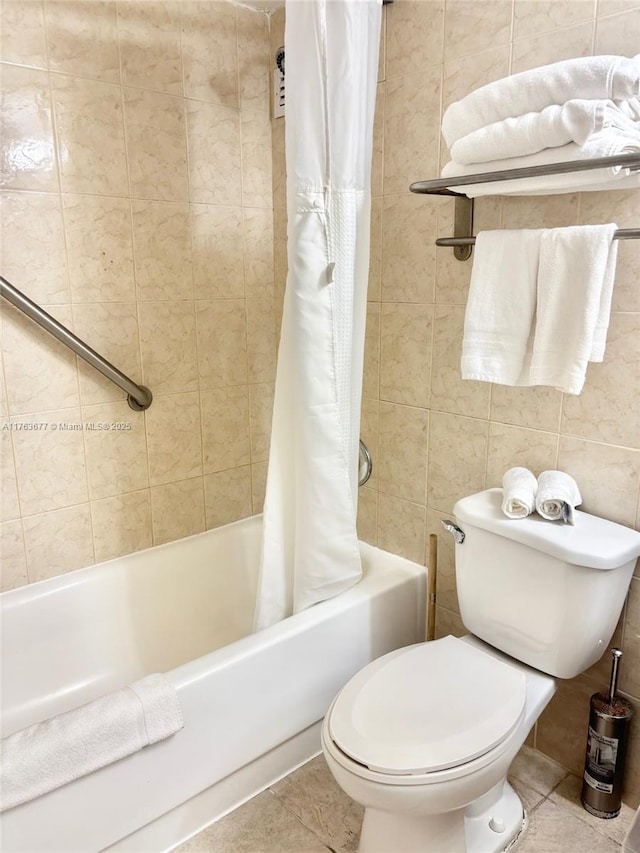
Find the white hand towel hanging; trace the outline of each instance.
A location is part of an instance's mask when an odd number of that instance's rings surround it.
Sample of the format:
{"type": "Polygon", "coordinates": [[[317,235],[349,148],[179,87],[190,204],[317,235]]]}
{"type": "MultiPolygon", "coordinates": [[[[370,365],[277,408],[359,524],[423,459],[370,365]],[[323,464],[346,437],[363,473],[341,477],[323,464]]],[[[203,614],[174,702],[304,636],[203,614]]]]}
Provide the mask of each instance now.
{"type": "Polygon", "coordinates": [[[536,320],[529,376],[523,378],[526,384],[552,386],[566,393],[577,395],[583,388],[588,361],[601,362],[604,356],[610,313],[618,245],[613,236],[618,227],[614,224],[588,226],[577,226],[555,229],[545,229],[540,238],[540,255],[536,307],[536,320]]]}
{"type": "Polygon", "coordinates": [[[511,385],[519,384],[535,313],[540,237],[543,229],[480,232],[476,238],[472,275],[465,317],[461,364],[462,378],[511,385]]]}
{"type": "Polygon", "coordinates": [[[462,378],[515,386],[547,385],[570,394],[579,394],[583,387],[588,362],[603,361],[610,314],[618,244],[613,238],[617,227],[614,223],[605,225],[511,231],[480,232],[476,239],[476,250],[465,317],[461,364],[462,378]]]}

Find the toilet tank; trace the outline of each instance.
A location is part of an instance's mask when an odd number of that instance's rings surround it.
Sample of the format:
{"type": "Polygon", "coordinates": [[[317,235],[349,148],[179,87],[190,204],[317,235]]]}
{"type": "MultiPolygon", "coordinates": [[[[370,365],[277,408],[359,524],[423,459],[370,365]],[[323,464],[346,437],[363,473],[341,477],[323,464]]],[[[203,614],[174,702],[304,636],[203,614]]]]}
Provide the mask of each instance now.
{"type": "Polygon", "coordinates": [[[455,545],[457,588],[462,622],[472,634],[520,661],[550,675],[562,678],[572,678],[596,662],[607,648],[618,621],[640,549],[640,533],[616,523],[579,511],[575,511],[575,526],[544,520],[535,513],[524,519],[509,519],[501,511],[502,489],[490,489],[459,500],[453,508],[457,523],[464,533],[464,541],[455,545]]]}

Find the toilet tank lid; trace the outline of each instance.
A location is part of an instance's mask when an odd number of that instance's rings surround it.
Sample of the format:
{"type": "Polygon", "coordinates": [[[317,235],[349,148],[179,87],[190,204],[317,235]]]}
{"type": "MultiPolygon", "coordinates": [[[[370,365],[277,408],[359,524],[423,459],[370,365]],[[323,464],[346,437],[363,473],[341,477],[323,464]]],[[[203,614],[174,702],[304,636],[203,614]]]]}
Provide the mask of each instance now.
{"type": "Polygon", "coordinates": [[[575,525],[545,520],[535,513],[523,519],[509,519],[501,512],[502,488],[493,488],[463,498],[454,505],[455,518],[462,524],[466,523],[528,546],[568,563],[604,570],[620,567],[640,556],[640,532],[608,520],[576,510],[574,514],[575,525]]]}

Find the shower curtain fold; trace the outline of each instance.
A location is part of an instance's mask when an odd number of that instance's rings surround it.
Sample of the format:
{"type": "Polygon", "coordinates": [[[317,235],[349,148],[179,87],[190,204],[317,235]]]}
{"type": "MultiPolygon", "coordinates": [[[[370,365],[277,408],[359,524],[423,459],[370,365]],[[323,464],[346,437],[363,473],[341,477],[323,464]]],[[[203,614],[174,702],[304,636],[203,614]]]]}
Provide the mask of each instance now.
{"type": "Polygon", "coordinates": [[[285,48],[287,85],[286,102],[287,209],[288,215],[288,274],[279,351],[264,516],[263,546],[255,619],[256,630],[344,591],[361,578],[361,568],[356,530],[358,446],[369,257],[370,177],[381,14],[381,0],[289,0],[286,7],[285,48]]]}

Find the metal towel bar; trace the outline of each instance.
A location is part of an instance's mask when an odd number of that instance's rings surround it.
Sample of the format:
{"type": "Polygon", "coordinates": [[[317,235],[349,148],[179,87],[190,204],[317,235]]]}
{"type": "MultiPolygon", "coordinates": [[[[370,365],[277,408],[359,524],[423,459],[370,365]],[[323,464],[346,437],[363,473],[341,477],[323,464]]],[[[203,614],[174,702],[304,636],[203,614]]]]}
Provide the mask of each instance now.
{"type": "MultiPolygon", "coordinates": [[[[618,166],[634,172],[640,170],[640,153],[632,153],[623,155],[576,161],[567,161],[530,167],[472,174],[442,179],[415,182],[410,185],[410,190],[415,193],[451,196],[455,198],[454,236],[449,238],[440,238],[435,241],[437,246],[453,247],[455,259],[463,261],[470,258],[475,239],[472,235],[474,199],[450,188],[485,183],[490,183],[527,178],[577,172],[618,166]]],[[[616,232],[615,239],[637,239],[640,235],[640,229],[621,229],[616,232]]],[[[615,182],[612,182],[611,189],[615,189],[615,182]]],[[[583,190],[588,191],[590,187],[586,185],[583,190]]]]}
{"type": "MultiPolygon", "coordinates": [[[[627,169],[636,170],[640,169],[640,154],[632,153],[623,155],[582,160],[568,161],[514,169],[486,172],[433,180],[413,182],[410,186],[410,190],[415,193],[454,195],[465,197],[462,193],[456,193],[449,188],[484,183],[501,182],[511,180],[576,172],[619,166],[627,169]]],[[[588,192],[588,185],[583,189],[588,192]]],[[[610,188],[615,189],[615,185],[610,188]]]]}
{"type": "Polygon", "coordinates": [[[0,275],[0,295],[45,330],[56,338],[128,394],[128,405],[135,411],[146,410],[152,403],[152,392],[144,386],[135,383],[59,322],[0,275]]]}
{"type": "MultiPolygon", "coordinates": [[[[476,237],[471,236],[467,237],[438,238],[435,242],[437,246],[444,247],[473,246],[476,242],[476,237]]],[[[635,228],[631,229],[619,229],[614,232],[613,239],[617,240],[636,239],[640,239],[640,228],[635,228]]]]}

